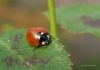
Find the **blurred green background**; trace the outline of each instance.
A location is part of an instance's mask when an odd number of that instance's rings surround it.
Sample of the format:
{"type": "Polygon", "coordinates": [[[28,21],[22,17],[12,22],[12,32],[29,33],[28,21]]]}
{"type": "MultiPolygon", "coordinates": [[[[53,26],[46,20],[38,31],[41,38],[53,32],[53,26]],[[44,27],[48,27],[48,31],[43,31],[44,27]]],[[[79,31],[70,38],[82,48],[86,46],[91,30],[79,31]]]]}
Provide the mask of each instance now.
{"type": "MultiPolygon", "coordinates": [[[[65,48],[71,55],[70,59],[71,59],[74,64],[72,67],[73,67],[73,70],[99,70],[100,62],[100,12],[100,0],[54,0],[56,1],[56,5],[57,11],[56,9],[57,14],[58,28],[59,36],[62,43],[66,46],[65,48]]],[[[27,28],[33,26],[40,26],[49,29],[49,20],[46,15],[43,14],[43,12],[48,11],[48,7],[47,0],[0,0],[0,34],[2,34],[6,32],[10,31],[16,28],[20,29],[23,28],[27,28]]]]}

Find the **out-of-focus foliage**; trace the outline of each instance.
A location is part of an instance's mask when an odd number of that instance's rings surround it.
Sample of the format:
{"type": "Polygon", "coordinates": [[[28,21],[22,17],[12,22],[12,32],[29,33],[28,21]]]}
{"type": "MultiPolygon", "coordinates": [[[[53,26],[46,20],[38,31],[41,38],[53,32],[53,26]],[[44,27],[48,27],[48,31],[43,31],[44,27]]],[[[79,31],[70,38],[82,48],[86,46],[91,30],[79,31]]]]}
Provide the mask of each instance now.
{"type": "Polygon", "coordinates": [[[12,25],[8,24],[0,24],[0,33],[4,33],[12,30],[15,29],[12,25]]]}
{"type": "Polygon", "coordinates": [[[13,30],[2,35],[0,35],[0,70],[72,70],[71,67],[72,64],[68,56],[70,55],[62,48],[65,47],[61,44],[60,44],[58,40],[54,40],[53,38],[52,43],[51,45],[44,48],[42,47],[39,48],[31,47],[28,43],[26,39],[26,29],[22,29],[18,30],[16,29],[14,30],[13,30]]]}
{"type": "Polygon", "coordinates": [[[100,68],[100,60],[99,62],[100,57],[92,57],[91,59],[87,61],[87,64],[79,65],[76,66],[77,70],[99,70],[100,68]]]}
{"type": "Polygon", "coordinates": [[[12,5],[16,4],[18,0],[0,0],[0,5],[12,5]]]}
{"type": "MultiPolygon", "coordinates": [[[[75,4],[73,5],[69,5],[61,7],[56,9],[57,18],[57,22],[66,29],[71,32],[76,33],[89,33],[94,35],[98,37],[100,37],[100,27],[99,29],[100,25],[99,22],[100,24],[100,8],[99,10],[100,6],[98,5],[94,5],[80,4],[75,4]]],[[[47,13],[46,14],[47,16],[47,13]]]]}

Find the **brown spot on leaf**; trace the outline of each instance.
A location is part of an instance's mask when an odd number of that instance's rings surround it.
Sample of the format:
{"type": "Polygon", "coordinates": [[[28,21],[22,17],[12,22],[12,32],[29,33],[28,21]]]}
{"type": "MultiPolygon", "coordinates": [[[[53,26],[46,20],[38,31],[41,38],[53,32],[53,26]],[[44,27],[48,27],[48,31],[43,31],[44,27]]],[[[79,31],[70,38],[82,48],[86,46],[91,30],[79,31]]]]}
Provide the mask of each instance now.
{"type": "Polygon", "coordinates": [[[11,49],[16,51],[18,48],[16,47],[12,47],[11,49]]]}
{"type": "Polygon", "coordinates": [[[12,39],[12,41],[15,41],[13,42],[18,43],[20,40],[22,36],[21,33],[17,33],[12,39]]]}
{"type": "Polygon", "coordinates": [[[50,60],[51,61],[50,59],[43,59],[41,62],[44,64],[48,64],[50,60]]]}
{"type": "Polygon", "coordinates": [[[90,26],[95,27],[100,27],[100,19],[93,19],[92,17],[86,16],[82,16],[81,19],[84,23],[90,26]]]}
{"type": "Polygon", "coordinates": [[[7,57],[4,59],[4,63],[5,62],[7,66],[11,66],[18,63],[19,62],[15,59],[11,57],[7,57]]]}
{"type": "Polygon", "coordinates": [[[18,48],[18,44],[20,43],[22,35],[20,34],[22,33],[17,33],[16,35],[11,38],[11,47],[12,45],[11,49],[13,50],[17,50],[18,48]]]}
{"type": "Polygon", "coordinates": [[[29,62],[28,60],[29,64],[32,64],[30,65],[35,64],[36,64],[37,60],[38,60],[36,56],[32,56],[29,60],[29,62]]]}
{"type": "Polygon", "coordinates": [[[48,58],[45,58],[41,59],[36,56],[32,56],[29,60],[28,62],[30,62],[28,63],[32,65],[41,63],[46,64],[50,61],[52,60],[48,58]]]}

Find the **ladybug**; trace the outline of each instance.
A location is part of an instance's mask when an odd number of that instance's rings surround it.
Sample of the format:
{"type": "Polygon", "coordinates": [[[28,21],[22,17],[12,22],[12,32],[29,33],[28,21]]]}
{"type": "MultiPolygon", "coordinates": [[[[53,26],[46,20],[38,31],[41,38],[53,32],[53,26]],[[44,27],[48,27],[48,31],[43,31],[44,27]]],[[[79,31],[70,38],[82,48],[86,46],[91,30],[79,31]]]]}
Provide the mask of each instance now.
{"type": "Polygon", "coordinates": [[[51,36],[46,29],[39,27],[33,27],[29,28],[29,30],[27,32],[27,33],[26,37],[28,41],[31,46],[37,46],[35,47],[45,46],[49,45],[51,42],[51,36]]]}

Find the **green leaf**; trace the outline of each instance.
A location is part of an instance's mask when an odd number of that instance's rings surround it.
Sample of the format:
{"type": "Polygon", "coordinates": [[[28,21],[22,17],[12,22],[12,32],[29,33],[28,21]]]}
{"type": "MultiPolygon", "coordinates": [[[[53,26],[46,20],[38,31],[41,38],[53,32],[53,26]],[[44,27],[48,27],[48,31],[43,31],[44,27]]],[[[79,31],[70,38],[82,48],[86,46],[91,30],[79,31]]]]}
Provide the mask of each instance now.
{"type": "Polygon", "coordinates": [[[58,41],[60,40],[52,40],[52,43],[48,46],[43,48],[43,47],[38,48],[32,47],[29,45],[26,39],[26,31],[28,30],[24,29],[20,29],[18,30],[16,29],[12,31],[4,34],[2,35],[0,35],[0,70],[72,70],[71,67],[72,64],[68,56],[70,55],[63,49],[64,46],[58,41]]]}
{"type": "MultiPolygon", "coordinates": [[[[62,27],[66,29],[70,32],[75,33],[89,33],[94,35],[98,37],[100,37],[100,27],[99,29],[100,26],[97,27],[97,26],[94,25],[98,25],[100,23],[99,19],[100,21],[100,5],[95,5],[87,4],[89,5],[85,4],[74,4],[72,5],[67,5],[56,9],[57,21],[62,27]],[[92,26],[90,25],[92,24],[95,26],[92,26]]],[[[45,15],[48,16],[48,14],[46,11],[45,15]]]]}

